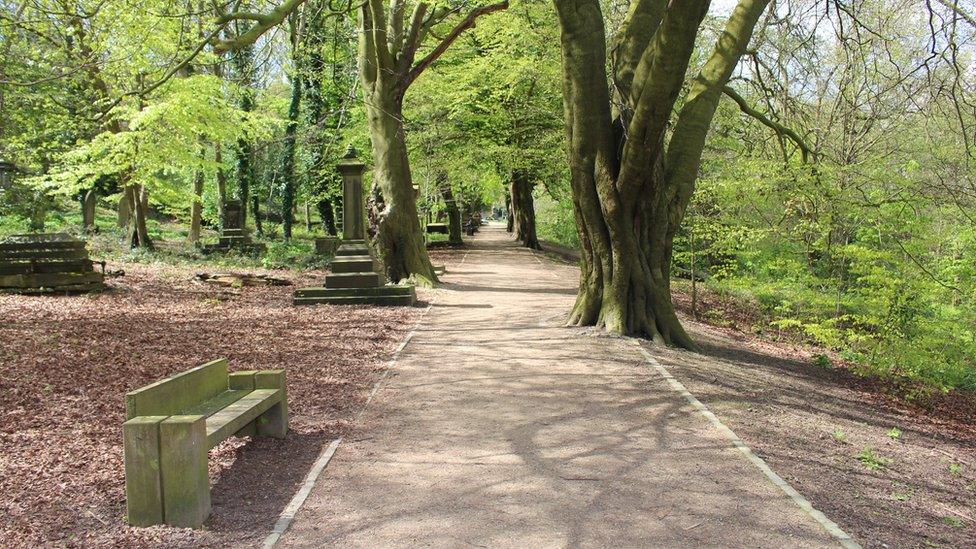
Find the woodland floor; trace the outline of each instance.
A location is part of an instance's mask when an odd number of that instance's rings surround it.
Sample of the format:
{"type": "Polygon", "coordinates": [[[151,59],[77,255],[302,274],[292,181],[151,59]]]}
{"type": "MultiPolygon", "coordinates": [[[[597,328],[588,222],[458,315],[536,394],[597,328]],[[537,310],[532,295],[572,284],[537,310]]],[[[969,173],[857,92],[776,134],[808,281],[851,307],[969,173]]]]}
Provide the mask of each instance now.
{"type": "MultiPolygon", "coordinates": [[[[110,291],[93,297],[0,297],[0,546],[216,546],[250,544],[264,537],[325,443],[341,433],[353,442],[368,440],[377,422],[355,425],[351,422],[395,347],[422,313],[422,308],[295,308],[289,302],[294,286],[227,288],[190,282],[204,268],[109,264],[108,269],[125,268],[125,277],[109,280],[110,291]],[[196,532],[165,527],[135,529],[125,526],[121,443],[122,395],[127,391],[221,355],[229,358],[232,369],[288,366],[292,434],[284,440],[229,441],[212,451],[214,513],[205,530],[196,532]]],[[[743,330],[685,321],[705,350],[700,354],[644,346],[795,488],[866,547],[968,547],[976,537],[976,402],[970,395],[950,395],[913,405],[890,395],[898,388],[816,364],[812,357],[823,350],[760,338],[749,331],[748,313],[706,295],[705,308],[724,311],[725,323],[742,326],[743,330]]],[[[298,276],[281,271],[262,271],[301,285],[317,283],[322,272],[298,276]]],[[[435,264],[457,265],[465,251],[439,250],[433,254],[435,264]]],[[[687,295],[675,295],[680,307],[686,305],[687,295]]],[[[539,266],[553,271],[558,263],[539,266]]]]}
{"type": "MultiPolygon", "coordinates": [[[[645,348],[789,483],[865,547],[972,547],[976,538],[976,397],[973,393],[928,391],[910,383],[860,377],[831,351],[806,345],[793,335],[758,328],[766,325],[752,306],[700,289],[699,310],[707,313],[710,324],[691,319],[691,298],[679,284],[673,296],[685,326],[702,347],[701,355],[645,344],[645,348]],[[830,366],[819,364],[818,356],[830,356],[830,366]]],[[[571,261],[575,251],[546,243],[546,251],[554,261],[571,261]]]]}
{"type": "MultiPolygon", "coordinates": [[[[290,300],[295,286],[222,287],[190,281],[203,268],[109,263],[108,269],[125,269],[125,277],[110,279],[107,292],[89,296],[29,297],[0,294],[0,547],[42,546],[224,546],[264,538],[325,443],[351,428],[350,421],[395,348],[423,310],[419,308],[293,307],[290,300]],[[211,451],[213,513],[205,529],[197,532],[166,527],[137,529],[126,526],[121,431],[125,392],[218,357],[228,357],[231,370],[286,367],[292,428],[287,439],[229,440],[211,451]]],[[[298,276],[284,271],[260,271],[304,286],[321,282],[321,271],[298,276]]]]}

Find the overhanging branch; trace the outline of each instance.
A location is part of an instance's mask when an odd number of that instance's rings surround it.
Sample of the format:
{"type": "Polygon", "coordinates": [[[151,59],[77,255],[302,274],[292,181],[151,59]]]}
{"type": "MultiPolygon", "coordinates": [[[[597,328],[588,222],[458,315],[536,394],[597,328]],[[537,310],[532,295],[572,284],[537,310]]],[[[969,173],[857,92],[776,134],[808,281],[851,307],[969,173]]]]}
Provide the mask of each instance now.
{"type": "MultiPolygon", "coordinates": [[[[254,43],[265,33],[272,28],[282,23],[287,17],[301,6],[307,0],[288,0],[267,14],[244,11],[233,12],[219,17],[216,22],[219,27],[236,20],[243,20],[254,21],[253,25],[245,32],[231,40],[221,40],[214,45],[214,52],[218,54],[234,51],[254,43]]],[[[326,16],[337,15],[349,12],[354,6],[356,0],[342,0],[344,5],[334,6],[331,1],[328,6],[332,13],[326,16]]]]}
{"type": "Polygon", "coordinates": [[[724,94],[736,102],[742,112],[758,121],[771,129],[779,135],[787,138],[794,142],[801,152],[803,163],[808,162],[808,159],[811,155],[816,161],[816,155],[801,136],[792,129],[781,124],[769,118],[762,113],[750,106],[746,100],[733,89],[727,85],[723,89],[724,94]]]}
{"type": "Polygon", "coordinates": [[[404,92],[414,80],[431,64],[442,55],[461,34],[466,30],[475,26],[476,19],[484,15],[507,9],[510,6],[508,0],[503,0],[502,2],[474,9],[469,13],[465,19],[452,29],[430,53],[415,64],[407,74],[401,88],[404,92]]]}

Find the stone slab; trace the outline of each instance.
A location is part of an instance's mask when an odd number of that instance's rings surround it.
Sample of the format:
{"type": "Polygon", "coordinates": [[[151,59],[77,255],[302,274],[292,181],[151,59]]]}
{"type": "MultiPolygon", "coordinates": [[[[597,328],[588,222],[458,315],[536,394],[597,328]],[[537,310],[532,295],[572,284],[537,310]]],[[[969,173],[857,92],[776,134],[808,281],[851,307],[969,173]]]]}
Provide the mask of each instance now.
{"type": "Polygon", "coordinates": [[[379,274],[375,272],[354,272],[352,273],[330,273],[325,278],[325,287],[330,288],[369,288],[381,286],[381,280],[379,274]]]}

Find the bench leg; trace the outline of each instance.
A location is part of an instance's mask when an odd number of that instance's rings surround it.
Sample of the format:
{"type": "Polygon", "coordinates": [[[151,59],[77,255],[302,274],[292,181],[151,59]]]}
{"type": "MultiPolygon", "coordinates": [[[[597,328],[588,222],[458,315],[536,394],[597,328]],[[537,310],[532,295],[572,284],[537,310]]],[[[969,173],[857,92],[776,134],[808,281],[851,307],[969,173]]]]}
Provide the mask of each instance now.
{"type": "Polygon", "coordinates": [[[159,432],[160,424],[167,416],[141,416],[126,421],[123,425],[123,436],[127,522],[134,526],[148,526],[163,524],[163,504],[160,471],[160,461],[159,432]]]}
{"type": "Polygon", "coordinates": [[[211,505],[207,464],[209,447],[206,434],[206,416],[173,416],[160,423],[160,455],[164,516],[165,523],[174,526],[200,528],[211,512],[211,505]]]}
{"type": "Polygon", "coordinates": [[[285,382],[285,370],[266,370],[255,372],[255,389],[279,389],[281,393],[281,401],[257,418],[257,434],[261,436],[268,436],[278,438],[284,438],[287,432],[288,424],[287,396],[285,382]]]}

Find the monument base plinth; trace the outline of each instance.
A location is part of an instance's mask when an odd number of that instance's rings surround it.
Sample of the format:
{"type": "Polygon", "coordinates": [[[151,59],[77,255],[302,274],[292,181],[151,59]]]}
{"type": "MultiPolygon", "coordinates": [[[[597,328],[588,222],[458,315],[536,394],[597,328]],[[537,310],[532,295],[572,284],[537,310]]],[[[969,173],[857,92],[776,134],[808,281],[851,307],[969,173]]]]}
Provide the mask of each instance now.
{"type": "Polygon", "coordinates": [[[364,240],[344,240],[338,249],[331,265],[332,272],[327,275],[323,286],[299,289],[295,291],[293,301],[294,305],[319,304],[363,304],[393,306],[413,306],[417,300],[414,285],[388,285],[377,261],[373,258],[364,240]]]}

